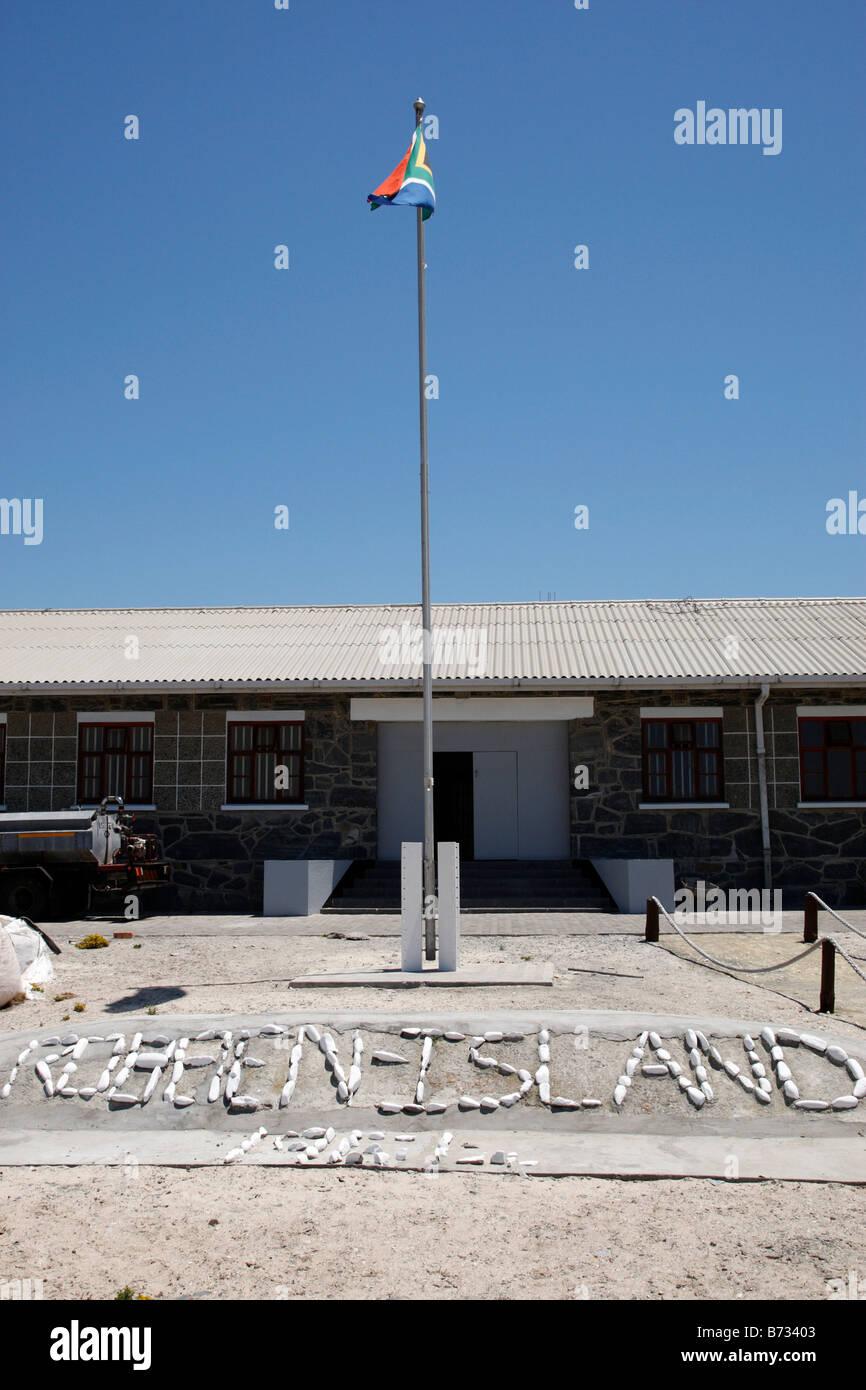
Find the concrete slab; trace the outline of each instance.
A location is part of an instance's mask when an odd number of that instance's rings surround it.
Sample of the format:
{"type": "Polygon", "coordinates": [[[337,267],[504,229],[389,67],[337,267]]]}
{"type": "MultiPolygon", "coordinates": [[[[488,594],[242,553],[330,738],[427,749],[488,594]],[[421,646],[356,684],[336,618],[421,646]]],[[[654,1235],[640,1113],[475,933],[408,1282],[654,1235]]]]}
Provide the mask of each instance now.
{"type": "MultiPolygon", "coordinates": [[[[805,1138],[780,1144],[776,1137],[691,1136],[656,1134],[551,1134],[462,1129],[455,1131],[444,1155],[434,1161],[434,1152],[447,1138],[443,1128],[402,1142],[386,1130],[381,1144],[390,1161],[380,1172],[411,1171],[442,1175],[462,1172],[535,1176],[588,1176],[618,1178],[705,1178],[730,1181],[781,1180],[866,1185],[866,1151],[860,1138],[805,1138]],[[495,1165],[489,1161],[496,1152],[515,1157],[495,1165]],[[483,1158],[481,1163],[466,1162],[472,1156],[483,1158]]],[[[0,1135],[0,1166],[93,1166],[118,1167],[158,1166],[188,1168],[225,1165],[229,1154],[237,1155],[229,1165],[332,1168],[341,1174],[353,1170],[329,1162],[327,1149],[312,1161],[274,1146],[274,1137],[285,1132],[285,1122],[262,1137],[241,1157],[237,1152],[244,1133],[200,1131],[186,1134],[148,1130],[127,1130],[121,1139],[103,1132],[25,1131],[0,1135]]],[[[255,1117],[249,1117],[248,1133],[256,1135],[255,1117]]],[[[333,1141],[335,1145],[347,1130],[339,1129],[333,1141]]],[[[363,1164],[365,1172],[373,1165],[368,1157],[363,1164]]],[[[368,1148],[366,1135],[358,1147],[368,1148]]]]}
{"type": "Polygon", "coordinates": [[[341,988],[361,986],[366,987],[411,989],[430,986],[446,987],[513,986],[529,985],[553,986],[553,964],[549,963],[505,963],[501,965],[465,967],[454,971],[440,971],[434,968],[426,968],[419,972],[404,971],[396,969],[361,972],[341,972],[298,976],[289,983],[295,988],[341,988]]]}

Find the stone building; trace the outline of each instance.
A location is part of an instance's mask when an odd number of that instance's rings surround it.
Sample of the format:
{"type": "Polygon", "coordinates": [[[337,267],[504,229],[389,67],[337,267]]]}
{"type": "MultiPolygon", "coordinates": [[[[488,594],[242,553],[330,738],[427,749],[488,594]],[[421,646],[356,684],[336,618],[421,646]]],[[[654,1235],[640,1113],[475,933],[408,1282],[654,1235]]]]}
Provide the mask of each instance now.
{"type": "MultiPolygon", "coordinates": [[[[467,880],[478,874],[493,905],[508,906],[509,874],[523,906],[581,905],[577,873],[589,874],[610,905],[625,906],[627,867],[649,870],[669,864],[673,877],[733,887],[781,887],[788,908],[812,887],[831,904],[863,905],[866,886],[866,600],[860,599],[684,600],[443,605],[433,608],[437,839],[459,839],[467,880]]],[[[173,905],[182,910],[259,911],[266,860],[362,861],[392,889],[402,840],[421,839],[421,640],[417,606],[10,611],[0,614],[0,773],[5,810],[35,811],[97,804],[104,794],[120,795],[136,812],[137,829],[156,832],[173,867],[173,905]]]]}

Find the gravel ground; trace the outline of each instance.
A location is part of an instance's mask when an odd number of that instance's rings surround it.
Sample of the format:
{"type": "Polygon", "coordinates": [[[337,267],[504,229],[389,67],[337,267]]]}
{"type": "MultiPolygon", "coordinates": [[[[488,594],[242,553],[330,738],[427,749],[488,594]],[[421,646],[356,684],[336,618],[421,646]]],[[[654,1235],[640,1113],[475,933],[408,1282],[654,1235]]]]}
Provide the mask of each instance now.
{"type": "MultiPolygon", "coordinates": [[[[526,1298],[675,1299],[827,1297],[826,1281],[856,1272],[865,1281],[866,1188],[830,1184],[558,1179],[503,1175],[289,1170],[276,1168],[124,1169],[0,1168],[0,1279],[43,1278],[45,1298],[105,1298],[127,1284],[154,1297],[271,1298],[526,1298]]],[[[471,938],[463,942],[463,965],[528,958],[554,962],[554,987],[412,990],[292,990],[287,981],[305,971],[380,968],[398,963],[399,942],[243,935],[113,941],[107,950],[77,951],[67,937],[44,997],[0,1012],[3,1031],[52,1027],[69,1012],[74,1022],[155,1008],[158,1014],[316,1010],[429,1010],[606,1008],[740,1017],[817,1027],[817,958],[758,982],[732,978],[687,958],[680,942],[651,946],[630,937],[471,938]],[[575,973],[571,966],[632,976],[575,973]],[[86,1003],[83,1017],[72,1012],[75,1001],[86,1003]]],[[[728,959],[762,964],[795,952],[792,938],[702,935],[701,946],[728,959]]],[[[866,996],[843,985],[840,964],[840,1006],[831,1031],[860,1040],[866,996]]],[[[856,937],[847,949],[866,955],[856,937]]]]}

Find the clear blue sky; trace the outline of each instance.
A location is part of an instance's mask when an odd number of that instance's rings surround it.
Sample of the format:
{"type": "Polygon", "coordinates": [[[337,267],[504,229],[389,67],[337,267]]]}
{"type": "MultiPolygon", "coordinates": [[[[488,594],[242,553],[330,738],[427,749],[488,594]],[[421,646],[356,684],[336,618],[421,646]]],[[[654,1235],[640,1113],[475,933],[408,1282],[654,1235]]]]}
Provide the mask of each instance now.
{"type": "Polygon", "coordinates": [[[864,461],[864,15],[862,0],[592,1],[584,13],[569,0],[437,0],[437,4],[295,0],[282,12],[269,0],[86,0],[85,4],[7,0],[2,12],[3,226],[2,496],[44,498],[43,544],[0,535],[0,607],[50,607],[408,602],[420,598],[414,212],[364,205],[407,148],[418,94],[441,124],[429,148],[440,206],[428,226],[429,369],[441,382],[430,412],[433,599],[438,601],[697,596],[863,594],[866,536],[828,536],[826,500],[866,488],[864,461]],[[674,110],[704,100],[711,106],[783,108],[783,151],[674,144],[674,110]],[[590,270],[573,269],[573,247],[589,245],[590,270]],[[273,269],[274,246],[289,245],[290,270],[273,269]],[[590,506],[590,530],[574,530],[575,505],[590,506]],[[140,400],[124,400],[124,377],[140,376],[140,400]],[[740,376],[740,400],[724,400],[726,374],[740,376]],[[127,114],[140,117],[140,140],[122,138],[127,114]],[[276,505],[290,507],[290,531],[273,528],[276,505]]]}

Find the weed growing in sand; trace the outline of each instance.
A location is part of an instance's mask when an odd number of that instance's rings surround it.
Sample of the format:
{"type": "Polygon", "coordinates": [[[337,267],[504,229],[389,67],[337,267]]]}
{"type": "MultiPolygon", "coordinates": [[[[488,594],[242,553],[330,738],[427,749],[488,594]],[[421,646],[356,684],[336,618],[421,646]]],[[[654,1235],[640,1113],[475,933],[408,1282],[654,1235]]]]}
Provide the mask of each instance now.
{"type": "Polygon", "coordinates": [[[74,992],[66,992],[54,996],[54,1002],[62,1002],[74,997],[74,992]]]}
{"type": "Polygon", "coordinates": [[[151,1301],[149,1295],[137,1293],[127,1285],[116,1293],[114,1297],[114,1301],[127,1301],[131,1300],[142,1301],[151,1301]]]}
{"type": "Polygon", "coordinates": [[[105,937],[97,933],[91,933],[75,944],[78,949],[96,949],[106,947],[110,944],[105,937]]]}
{"type": "Polygon", "coordinates": [[[148,1015],[155,1015],[157,1012],[157,1008],[154,1006],[149,1006],[146,1011],[148,1015]]]}
{"type": "Polygon", "coordinates": [[[86,1003],[79,1002],[74,1005],[74,1011],[78,1013],[84,1012],[86,1008],[86,1003]]]}

